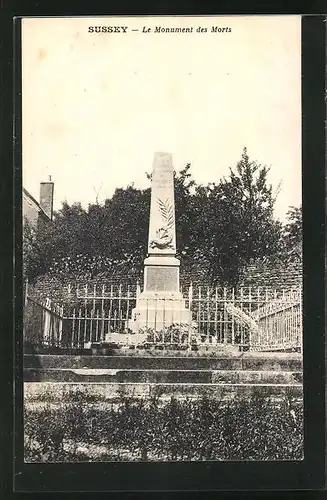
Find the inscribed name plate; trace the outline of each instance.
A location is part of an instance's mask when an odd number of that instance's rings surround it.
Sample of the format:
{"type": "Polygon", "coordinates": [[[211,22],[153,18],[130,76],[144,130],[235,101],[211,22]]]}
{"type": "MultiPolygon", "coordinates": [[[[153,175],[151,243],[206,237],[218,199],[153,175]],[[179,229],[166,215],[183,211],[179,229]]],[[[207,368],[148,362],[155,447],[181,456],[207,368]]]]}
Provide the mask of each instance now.
{"type": "Polygon", "coordinates": [[[146,272],[145,291],[153,291],[178,292],[178,267],[164,267],[154,266],[152,267],[148,266],[146,272]]]}
{"type": "Polygon", "coordinates": [[[151,194],[150,217],[149,231],[148,254],[176,254],[175,211],[174,198],[174,185],[173,176],[172,155],[168,153],[156,153],[154,159],[152,177],[151,194]]]}

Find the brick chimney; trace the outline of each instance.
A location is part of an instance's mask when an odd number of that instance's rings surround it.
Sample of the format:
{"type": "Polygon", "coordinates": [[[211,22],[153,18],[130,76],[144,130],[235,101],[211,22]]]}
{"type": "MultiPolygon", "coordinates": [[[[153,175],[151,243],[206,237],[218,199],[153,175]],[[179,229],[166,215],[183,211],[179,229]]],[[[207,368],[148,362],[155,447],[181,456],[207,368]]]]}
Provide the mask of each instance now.
{"type": "Polygon", "coordinates": [[[41,182],[40,185],[40,203],[39,201],[40,206],[43,210],[50,220],[52,220],[53,212],[53,202],[54,188],[54,184],[51,180],[51,176],[49,176],[49,181],[47,182],[41,182]]]}

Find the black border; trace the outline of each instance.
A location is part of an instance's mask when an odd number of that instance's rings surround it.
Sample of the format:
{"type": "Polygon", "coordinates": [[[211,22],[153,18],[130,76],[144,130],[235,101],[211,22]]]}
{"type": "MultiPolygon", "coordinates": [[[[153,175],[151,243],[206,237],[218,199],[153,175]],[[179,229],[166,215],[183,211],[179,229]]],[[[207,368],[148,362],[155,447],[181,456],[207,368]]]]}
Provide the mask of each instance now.
{"type": "MultiPolygon", "coordinates": [[[[161,463],[73,464],[48,464],[42,465],[22,463],[22,429],[18,424],[15,430],[17,437],[14,491],[81,491],[173,491],[198,490],[202,491],[223,490],[316,490],[324,488],[325,457],[324,355],[324,255],[325,139],[325,107],[324,103],[325,89],[324,77],[325,69],[325,31],[326,25],[322,16],[304,16],[302,22],[302,56],[303,78],[302,82],[303,138],[304,272],[304,329],[305,407],[306,411],[305,430],[305,458],[303,462],[204,463],[161,463]]],[[[19,249],[21,244],[19,236],[20,222],[20,211],[18,207],[15,214],[17,263],[15,288],[16,326],[16,374],[18,382],[22,380],[22,372],[20,334],[22,295],[21,291],[19,249]]],[[[21,106],[18,86],[20,75],[19,53],[16,52],[14,61],[16,68],[15,115],[17,119],[15,133],[15,206],[20,207],[21,125],[19,121],[21,106]]],[[[16,421],[21,422],[21,390],[19,382],[16,387],[16,421]]],[[[42,11],[42,15],[69,15],[50,6],[42,11]]],[[[193,7],[186,14],[205,14],[207,9],[198,10],[193,7]]],[[[153,14],[166,14],[166,4],[162,4],[153,14]]],[[[38,4],[27,15],[41,15],[40,9],[38,4]]],[[[219,14],[232,14],[233,10],[224,5],[219,14]]],[[[7,216],[13,205],[7,200],[7,216]]],[[[128,15],[150,13],[129,11],[128,15]]],[[[122,14],[121,8],[110,14],[122,14]]],[[[181,14],[172,8],[170,14],[181,14]]],[[[15,48],[17,52],[19,45],[16,39],[15,48]]],[[[76,8],[73,13],[77,15],[80,9],[76,8]]],[[[9,201],[12,190],[8,187],[9,201]]],[[[6,473],[11,468],[7,462],[6,473]]],[[[300,13],[294,9],[288,13],[300,13]]],[[[11,257],[9,251],[4,257],[11,257]]]]}

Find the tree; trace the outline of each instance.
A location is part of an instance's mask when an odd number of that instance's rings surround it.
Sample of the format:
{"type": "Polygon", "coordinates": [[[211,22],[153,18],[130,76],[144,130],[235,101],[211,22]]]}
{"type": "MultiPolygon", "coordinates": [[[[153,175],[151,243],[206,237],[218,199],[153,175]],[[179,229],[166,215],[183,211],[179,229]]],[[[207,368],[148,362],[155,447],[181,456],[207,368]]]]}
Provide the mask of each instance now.
{"type": "Polygon", "coordinates": [[[188,259],[192,245],[192,239],[193,233],[191,229],[194,218],[194,197],[192,193],[192,189],[196,184],[190,172],[191,165],[188,163],[185,168],[178,173],[174,172],[174,184],[175,206],[176,236],[176,243],[178,255],[188,259]]]}
{"type": "Polygon", "coordinates": [[[45,221],[39,218],[37,225],[31,223],[25,218],[23,230],[23,276],[33,283],[39,275],[40,276],[48,272],[52,261],[56,256],[58,249],[56,245],[56,238],[57,234],[51,222],[45,221]]]}
{"type": "MultiPolygon", "coordinates": [[[[181,260],[182,273],[201,275],[204,282],[214,284],[222,283],[230,285],[236,284],[243,267],[253,259],[273,254],[281,240],[281,224],[274,219],[273,211],[275,198],[267,179],[269,169],[250,160],[245,148],[235,170],[231,169],[228,177],[205,186],[196,184],[192,176],[190,164],[174,175],[177,249],[177,255],[181,260]]],[[[71,205],[64,203],[60,211],[54,214],[53,223],[37,228],[37,234],[29,235],[27,230],[25,237],[26,273],[33,279],[43,274],[52,273],[62,278],[78,276],[86,279],[119,274],[135,278],[142,273],[147,250],[150,203],[150,189],[140,190],[131,185],[116,190],[111,198],[106,200],[104,204],[89,204],[87,211],[78,203],[71,205]]],[[[288,228],[289,238],[293,238],[295,227],[288,228]]]]}
{"type": "Polygon", "coordinates": [[[109,256],[129,262],[132,265],[142,266],[145,256],[146,258],[149,218],[150,194],[150,189],[143,190],[139,190],[129,185],[126,189],[117,189],[111,200],[106,200],[105,207],[108,219],[108,227],[109,231],[107,237],[109,256]]]}
{"type": "Polygon", "coordinates": [[[279,222],[274,219],[273,211],[275,200],[272,191],[272,186],[267,183],[268,168],[250,160],[245,147],[240,160],[237,164],[236,170],[230,169],[230,177],[222,179],[218,184],[210,184],[202,193],[208,199],[208,212],[205,218],[203,232],[207,255],[209,256],[210,273],[212,277],[212,282],[221,281],[225,284],[236,285],[243,267],[250,263],[254,259],[276,252],[280,236],[281,226],[279,222]]]}
{"type": "Polygon", "coordinates": [[[282,252],[288,256],[300,256],[302,252],[302,206],[298,207],[291,206],[288,211],[286,216],[287,222],[284,226],[282,232],[282,252]]]}
{"type": "Polygon", "coordinates": [[[39,274],[39,271],[37,263],[38,259],[38,249],[36,246],[36,229],[34,225],[29,222],[27,218],[25,218],[23,228],[23,243],[22,247],[23,251],[23,276],[24,280],[30,278],[30,279],[39,274]]]}

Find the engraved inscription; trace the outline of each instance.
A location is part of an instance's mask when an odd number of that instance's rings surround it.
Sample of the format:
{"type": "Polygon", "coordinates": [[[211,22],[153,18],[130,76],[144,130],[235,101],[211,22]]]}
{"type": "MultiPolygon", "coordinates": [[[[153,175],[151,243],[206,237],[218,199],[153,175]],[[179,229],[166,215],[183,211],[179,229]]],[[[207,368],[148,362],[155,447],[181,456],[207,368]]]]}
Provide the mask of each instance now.
{"type": "Polygon", "coordinates": [[[171,267],[147,267],[146,281],[145,285],[146,291],[165,291],[178,292],[178,269],[171,267]]]}
{"type": "Polygon", "coordinates": [[[153,177],[152,183],[155,187],[156,188],[165,188],[169,187],[169,189],[172,185],[172,177],[171,170],[166,169],[165,171],[155,171],[153,177]]]}

